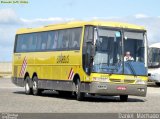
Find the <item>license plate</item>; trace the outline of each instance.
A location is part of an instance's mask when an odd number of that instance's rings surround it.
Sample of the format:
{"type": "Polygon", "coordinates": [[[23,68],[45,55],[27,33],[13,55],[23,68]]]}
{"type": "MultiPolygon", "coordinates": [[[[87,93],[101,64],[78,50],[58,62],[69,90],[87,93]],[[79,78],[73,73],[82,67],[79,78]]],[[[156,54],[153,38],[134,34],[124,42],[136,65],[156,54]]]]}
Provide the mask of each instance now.
{"type": "Polygon", "coordinates": [[[128,89],[124,86],[119,86],[115,89],[120,90],[125,90],[128,89]]]}
{"type": "Polygon", "coordinates": [[[105,85],[101,84],[103,85],[98,85],[97,88],[100,89],[107,89],[107,85],[105,85]]]}

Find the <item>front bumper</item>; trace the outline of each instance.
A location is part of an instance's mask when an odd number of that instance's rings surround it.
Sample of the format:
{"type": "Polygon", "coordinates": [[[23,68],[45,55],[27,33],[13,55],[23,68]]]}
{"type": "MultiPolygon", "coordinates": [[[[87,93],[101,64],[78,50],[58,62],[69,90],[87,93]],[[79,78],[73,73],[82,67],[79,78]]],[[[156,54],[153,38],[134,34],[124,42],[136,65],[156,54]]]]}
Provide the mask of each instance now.
{"type": "Polygon", "coordinates": [[[149,80],[155,82],[160,82],[160,74],[154,73],[149,73],[149,80]]]}
{"type": "Polygon", "coordinates": [[[147,92],[147,85],[143,84],[144,85],[140,84],[117,84],[102,82],[92,82],[90,85],[90,93],[96,94],[109,95],[128,95],[141,96],[145,97],[147,92]]]}

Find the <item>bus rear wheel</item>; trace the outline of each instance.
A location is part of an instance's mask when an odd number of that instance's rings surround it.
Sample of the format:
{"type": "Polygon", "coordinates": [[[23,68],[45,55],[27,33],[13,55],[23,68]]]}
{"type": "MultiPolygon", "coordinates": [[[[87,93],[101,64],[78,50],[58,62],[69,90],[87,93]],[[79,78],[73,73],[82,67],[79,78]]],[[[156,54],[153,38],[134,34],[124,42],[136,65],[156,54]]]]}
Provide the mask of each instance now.
{"type": "Polygon", "coordinates": [[[76,97],[78,101],[82,101],[84,99],[85,93],[81,92],[81,83],[79,79],[78,79],[76,83],[75,84],[76,92],[75,90],[76,97]]]}
{"type": "Polygon", "coordinates": [[[38,88],[38,80],[37,76],[34,76],[33,79],[33,95],[41,95],[43,90],[38,88]]]}
{"type": "Polygon", "coordinates": [[[120,101],[123,102],[127,102],[128,100],[128,95],[120,95],[120,101]]]}
{"type": "Polygon", "coordinates": [[[30,82],[29,84],[30,80],[29,76],[28,75],[25,79],[24,83],[25,91],[25,92],[27,95],[32,94],[32,88],[30,88],[30,82]]]}

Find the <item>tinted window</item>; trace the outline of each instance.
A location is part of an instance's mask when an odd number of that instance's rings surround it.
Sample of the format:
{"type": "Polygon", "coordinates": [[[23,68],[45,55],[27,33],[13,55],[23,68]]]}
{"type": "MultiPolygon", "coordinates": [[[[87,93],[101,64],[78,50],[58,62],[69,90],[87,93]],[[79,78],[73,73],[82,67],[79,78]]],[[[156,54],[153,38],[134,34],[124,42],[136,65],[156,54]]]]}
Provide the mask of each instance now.
{"type": "Polygon", "coordinates": [[[58,45],[57,50],[79,50],[80,48],[80,44],[81,38],[82,28],[76,28],[74,29],[70,29],[62,30],[58,31],[58,45]]]}
{"type": "Polygon", "coordinates": [[[57,50],[61,50],[63,45],[64,44],[62,44],[64,40],[64,36],[65,32],[64,30],[60,30],[58,34],[58,41],[57,50]]]}
{"type": "Polygon", "coordinates": [[[26,35],[18,35],[17,39],[17,43],[16,52],[26,52],[31,51],[34,47],[31,46],[35,44],[31,43],[33,42],[33,36],[29,34],[26,35]]]}
{"type": "Polygon", "coordinates": [[[47,49],[47,40],[48,42],[47,32],[42,32],[41,35],[41,49],[39,50],[43,51],[47,49]]]}
{"type": "Polygon", "coordinates": [[[35,51],[36,50],[37,40],[37,33],[33,33],[35,34],[30,34],[30,39],[28,39],[29,41],[29,46],[28,49],[29,47],[29,51],[35,51]]]}
{"type": "Polygon", "coordinates": [[[15,52],[26,52],[43,51],[48,51],[55,50],[53,51],[59,50],[57,51],[70,50],[79,50],[80,48],[80,44],[81,38],[82,28],[76,28],[72,29],[69,29],[53,31],[44,32],[34,33],[28,34],[18,35],[16,39],[15,52]]]}
{"type": "Polygon", "coordinates": [[[49,50],[53,49],[54,43],[54,32],[52,31],[50,32],[48,32],[47,37],[47,44],[46,49],[49,50]]]}
{"type": "Polygon", "coordinates": [[[70,47],[69,46],[70,49],[79,50],[80,48],[81,35],[82,29],[80,28],[76,28],[78,29],[73,29],[69,30],[69,35],[68,33],[69,37],[68,36],[70,43],[69,41],[70,47]]]}

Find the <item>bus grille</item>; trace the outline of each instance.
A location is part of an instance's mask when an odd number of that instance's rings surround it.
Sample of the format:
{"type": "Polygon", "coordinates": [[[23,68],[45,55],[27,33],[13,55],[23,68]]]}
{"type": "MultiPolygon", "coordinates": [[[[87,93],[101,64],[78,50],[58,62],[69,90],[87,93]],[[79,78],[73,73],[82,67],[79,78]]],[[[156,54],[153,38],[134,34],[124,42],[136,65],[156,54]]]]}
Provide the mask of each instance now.
{"type": "Polygon", "coordinates": [[[123,83],[134,83],[135,81],[136,80],[131,80],[127,79],[123,81],[125,82],[123,83]]]}
{"type": "Polygon", "coordinates": [[[115,82],[120,83],[121,81],[121,79],[110,79],[111,82],[115,82]]]}
{"type": "Polygon", "coordinates": [[[136,80],[124,79],[126,80],[118,79],[110,79],[111,82],[118,83],[134,83],[135,81],[136,80]]]}

